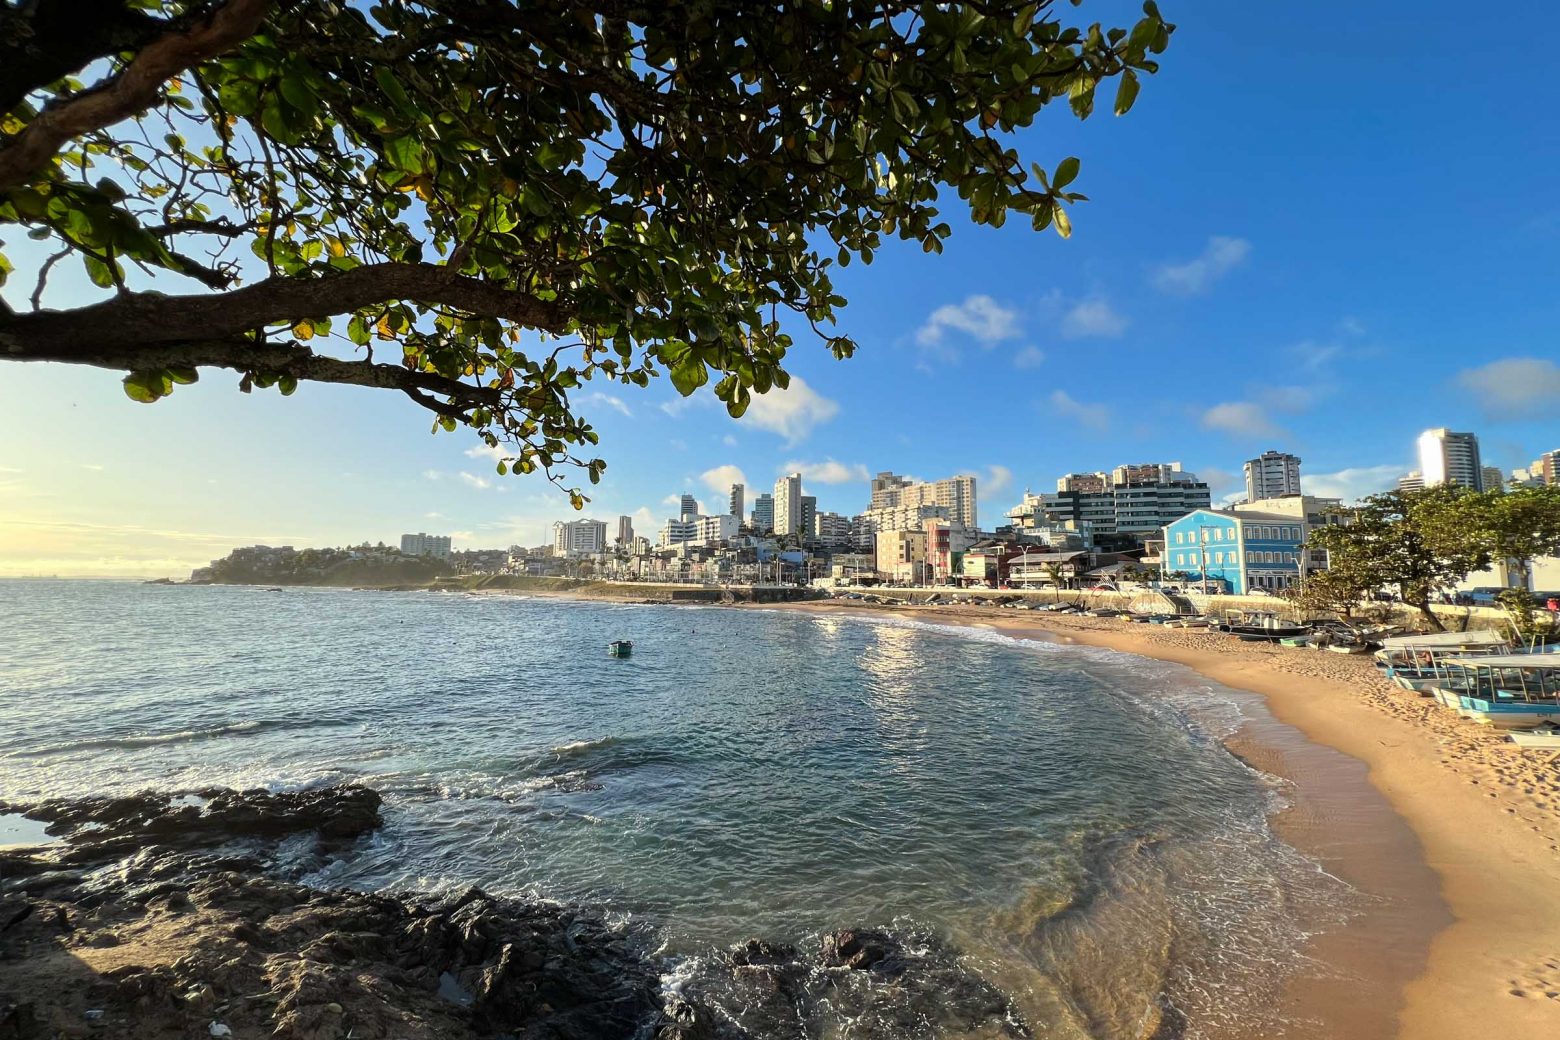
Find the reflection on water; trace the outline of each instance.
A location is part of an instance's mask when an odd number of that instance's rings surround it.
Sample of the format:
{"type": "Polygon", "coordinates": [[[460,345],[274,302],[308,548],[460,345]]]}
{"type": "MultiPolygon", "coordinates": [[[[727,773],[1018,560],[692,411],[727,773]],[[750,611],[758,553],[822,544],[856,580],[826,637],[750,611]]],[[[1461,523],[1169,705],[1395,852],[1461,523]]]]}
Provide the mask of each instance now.
{"type": "Polygon", "coordinates": [[[1273,837],[1265,823],[1277,791],[1217,744],[1235,718],[1232,703],[1168,667],[1080,648],[1019,644],[994,632],[768,611],[649,607],[427,594],[382,594],[32,582],[0,584],[0,623],[11,636],[0,662],[0,741],[0,799],[225,784],[288,786],[355,779],[387,797],[387,827],[314,881],[364,887],[466,887],[598,902],[657,924],[672,954],[689,955],[754,936],[805,943],[822,931],[861,925],[934,928],[1021,1006],[1038,1036],[1116,1038],[1163,1034],[1217,1035],[1224,1022],[1271,1020],[1275,987],[1306,930],[1328,920],[1347,894],[1273,837]],[[607,638],[632,638],[636,656],[615,661],[600,650],[607,638]],[[61,632],[78,650],[61,655],[61,632]]]}

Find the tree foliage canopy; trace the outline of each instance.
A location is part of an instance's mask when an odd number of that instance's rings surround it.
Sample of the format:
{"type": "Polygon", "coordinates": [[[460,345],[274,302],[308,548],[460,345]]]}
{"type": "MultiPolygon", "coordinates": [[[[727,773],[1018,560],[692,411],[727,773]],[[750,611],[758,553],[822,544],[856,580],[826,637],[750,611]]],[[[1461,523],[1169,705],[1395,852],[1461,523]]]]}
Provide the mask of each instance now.
{"type": "Polygon", "coordinates": [[[490,444],[510,446],[518,472],[578,464],[596,481],[605,463],[575,454],[598,437],[570,400],[591,379],[643,385],[663,371],[684,396],[708,383],[734,416],[755,394],[786,385],[787,321],[804,321],[839,358],[856,345],[832,326],[844,300],[833,290],[831,268],[871,257],[891,235],[939,252],[950,231],[938,208],[957,196],[975,222],[1000,226],[1011,213],[1067,236],[1078,159],[1026,165],[1007,139],[1057,99],[1085,118],[1102,88],[1117,115],[1129,109],[1173,31],[1150,0],[1130,27],[1069,26],[1056,0],[920,3],[897,0],[378,0],[12,0],[0,5],[0,236],[18,232],[42,242],[18,271],[0,240],[0,282],[9,276],[12,304],[0,303],[0,356],[123,369],[129,395],[150,403],[210,366],[241,372],[241,390],[313,380],[401,390],[449,429],[468,424],[490,444]],[[40,306],[57,262],[81,264],[104,298],[70,310],[40,306]]]}
{"type": "Polygon", "coordinates": [[[1337,568],[1340,577],[1329,580],[1338,586],[1370,590],[1397,585],[1404,602],[1416,607],[1425,621],[1438,631],[1442,626],[1430,607],[1435,597],[1473,572],[1490,565],[1490,542],[1477,525],[1469,522],[1472,502],[1481,496],[1455,485],[1443,484],[1412,491],[1395,491],[1368,497],[1350,513],[1347,523],[1313,529],[1308,545],[1328,551],[1329,569],[1337,568]]]}

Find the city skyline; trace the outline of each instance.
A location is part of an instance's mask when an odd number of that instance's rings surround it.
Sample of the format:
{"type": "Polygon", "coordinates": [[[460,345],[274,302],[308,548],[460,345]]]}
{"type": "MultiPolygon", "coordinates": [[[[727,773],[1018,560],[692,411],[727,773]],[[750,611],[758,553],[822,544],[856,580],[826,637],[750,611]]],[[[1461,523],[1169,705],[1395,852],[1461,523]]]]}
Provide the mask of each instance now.
{"type": "MultiPolygon", "coordinates": [[[[1533,133],[1519,107],[1487,105],[1491,93],[1544,104],[1558,89],[1531,64],[1503,60],[1493,39],[1470,37],[1449,4],[1414,23],[1414,46],[1383,55],[1372,42],[1403,28],[1395,11],[1348,7],[1349,34],[1315,11],[1210,2],[1181,13],[1174,51],[1127,118],[1079,122],[1049,113],[1017,143],[1038,161],[1081,158],[1073,237],[1066,241],[1015,222],[999,230],[974,226],[948,206],[955,232],[940,257],[890,239],[873,262],[837,271],[843,326],[863,343],[855,359],[837,363],[800,326],[788,360],[792,388],[757,399],[742,421],[731,420],[707,391],[681,399],[663,377],[644,390],[592,382],[574,395],[599,432],[608,470],[582,515],[544,479],[498,476],[493,453],[465,431],[434,436],[417,406],[368,391],[309,385],[292,396],[236,392],[237,377],[216,372],[151,407],[127,401],[115,373],[41,364],[10,366],[0,391],[0,574],[172,575],[245,543],[339,544],[434,529],[472,546],[543,542],[555,519],[628,515],[650,531],[674,513],[661,499],[685,491],[719,502],[737,469],[755,494],[786,472],[801,472],[821,511],[859,512],[858,483],[885,466],[920,478],[974,472],[983,516],[998,514],[1055,476],[1138,460],[1178,459],[1209,482],[1216,501],[1242,487],[1241,462],[1270,449],[1302,456],[1310,492],[1348,496],[1387,488],[1417,465],[1413,440],[1428,427],[1478,432],[1484,461],[1508,472],[1555,447],[1560,385],[1553,331],[1560,319],[1551,276],[1560,247],[1560,215],[1547,184],[1560,144],[1533,133]],[[1431,67],[1479,68],[1478,91],[1404,90],[1431,67]],[[1481,181],[1501,184],[1460,217],[1446,207],[1446,184],[1465,180],[1474,156],[1481,181]],[[1297,53],[1317,55],[1316,76],[1271,76],[1297,53]],[[1387,115],[1359,105],[1360,97],[1392,97],[1387,115]]],[[[61,306],[94,294],[62,275],[49,298],[61,306]]],[[[31,288],[14,278],[0,293],[20,306],[31,288]]]]}

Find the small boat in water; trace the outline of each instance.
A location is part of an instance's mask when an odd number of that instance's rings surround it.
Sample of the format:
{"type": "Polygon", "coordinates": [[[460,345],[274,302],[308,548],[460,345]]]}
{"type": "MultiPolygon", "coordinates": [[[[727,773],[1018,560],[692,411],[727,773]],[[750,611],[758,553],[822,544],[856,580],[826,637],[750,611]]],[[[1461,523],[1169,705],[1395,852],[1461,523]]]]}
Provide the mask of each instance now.
{"type": "Polygon", "coordinates": [[[625,640],[612,641],[608,646],[609,656],[617,658],[626,658],[631,656],[633,648],[633,642],[625,640]]]}

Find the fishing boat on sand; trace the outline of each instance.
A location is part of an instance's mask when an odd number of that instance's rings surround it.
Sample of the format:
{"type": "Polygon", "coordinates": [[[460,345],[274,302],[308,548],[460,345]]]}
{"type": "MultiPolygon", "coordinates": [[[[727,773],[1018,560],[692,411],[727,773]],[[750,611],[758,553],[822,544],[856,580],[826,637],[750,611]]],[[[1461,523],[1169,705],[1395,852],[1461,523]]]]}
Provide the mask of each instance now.
{"type": "Polygon", "coordinates": [[[1480,630],[1456,633],[1436,633],[1385,638],[1375,656],[1375,664],[1401,689],[1428,694],[1440,683],[1449,677],[1446,665],[1450,662],[1471,657],[1511,653],[1512,647],[1506,637],[1495,631],[1480,630]]]}
{"type": "Polygon", "coordinates": [[[1476,657],[1445,660],[1444,665],[1448,677],[1431,689],[1438,702],[1479,723],[1502,729],[1531,729],[1547,723],[1560,725],[1560,657],[1544,654],[1490,654],[1476,657]]]}

